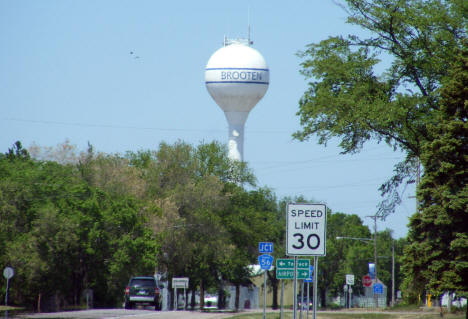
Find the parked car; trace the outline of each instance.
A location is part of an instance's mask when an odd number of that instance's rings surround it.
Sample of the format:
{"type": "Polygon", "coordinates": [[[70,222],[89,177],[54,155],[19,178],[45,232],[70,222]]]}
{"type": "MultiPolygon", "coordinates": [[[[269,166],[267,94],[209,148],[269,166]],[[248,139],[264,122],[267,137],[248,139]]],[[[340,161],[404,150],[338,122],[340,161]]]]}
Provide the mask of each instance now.
{"type": "MultiPolygon", "coordinates": [[[[298,309],[307,309],[307,296],[303,296],[303,300],[301,302],[301,298],[299,294],[297,297],[297,305],[298,309]]],[[[309,298],[309,309],[313,309],[313,301],[311,295],[309,298]]]]}
{"type": "Polygon", "coordinates": [[[161,290],[159,285],[157,281],[154,277],[142,277],[132,277],[129,282],[125,289],[125,309],[132,309],[136,304],[145,305],[149,305],[154,306],[155,310],[161,310],[162,303],[161,300],[161,290]]]}
{"type": "Polygon", "coordinates": [[[207,308],[212,309],[216,309],[218,305],[218,296],[216,295],[209,294],[205,294],[204,301],[204,307],[207,308]]]}

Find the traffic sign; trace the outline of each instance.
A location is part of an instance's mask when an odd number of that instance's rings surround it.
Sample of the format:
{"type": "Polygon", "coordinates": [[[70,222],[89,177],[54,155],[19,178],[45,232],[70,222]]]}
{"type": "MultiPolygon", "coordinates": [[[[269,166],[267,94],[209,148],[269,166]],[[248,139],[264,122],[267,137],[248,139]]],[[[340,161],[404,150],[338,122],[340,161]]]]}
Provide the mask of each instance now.
{"type": "Polygon", "coordinates": [[[309,278],[309,269],[298,269],[297,272],[297,279],[305,279],[309,278]]]}
{"type": "Polygon", "coordinates": [[[294,270],[292,269],[278,269],[277,267],[276,272],[276,278],[279,279],[293,279],[294,277],[294,270]]]}
{"type": "Polygon", "coordinates": [[[297,262],[297,268],[300,269],[309,269],[310,265],[310,260],[308,259],[298,259],[297,262]]]}
{"type": "MultiPolygon", "coordinates": [[[[276,264],[276,269],[277,267],[276,273],[277,279],[294,279],[294,259],[277,259],[276,264]]],[[[297,259],[297,279],[305,279],[309,278],[309,274],[310,270],[308,269],[314,268],[310,264],[310,259],[297,259]]]]}
{"type": "Polygon", "coordinates": [[[354,285],[354,275],[352,274],[347,274],[346,277],[346,284],[349,285],[354,285]]]}
{"type": "Polygon", "coordinates": [[[373,286],[373,290],[374,294],[383,294],[383,285],[380,283],[375,283],[373,286]]]}
{"type": "Polygon", "coordinates": [[[7,268],[4,268],[3,275],[6,279],[10,279],[14,276],[14,272],[13,268],[9,267],[5,267],[7,268]]]}
{"type": "Polygon", "coordinates": [[[369,270],[369,275],[371,278],[372,279],[376,278],[375,277],[375,263],[370,263],[368,264],[369,270]]]}
{"type": "Polygon", "coordinates": [[[363,275],[362,282],[363,280],[363,285],[366,287],[370,287],[372,284],[372,280],[370,276],[369,275],[365,275],[364,277],[363,275]]]}
{"type": "MultiPolygon", "coordinates": [[[[294,270],[292,269],[277,269],[276,271],[276,275],[277,279],[293,279],[294,277],[294,270]]],[[[298,269],[297,272],[297,279],[305,279],[309,278],[309,273],[308,269],[298,269]]]]}
{"type": "Polygon", "coordinates": [[[276,263],[276,267],[279,269],[283,269],[288,268],[293,269],[294,267],[294,259],[277,259],[276,263]]]}
{"type": "Polygon", "coordinates": [[[258,258],[260,267],[264,270],[269,270],[271,267],[273,263],[273,259],[274,259],[271,255],[265,254],[258,256],[258,258]]]}
{"type": "Polygon", "coordinates": [[[314,269],[313,265],[310,265],[309,270],[309,277],[303,281],[305,282],[309,282],[309,283],[313,282],[313,269],[314,269]]]}
{"type": "Polygon", "coordinates": [[[172,279],[172,286],[174,289],[177,288],[182,288],[187,289],[189,285],[189,278],[187,277],[178,277],[180,278],[175,277],[173,278],[172,279]]]}
{"type": "Polygon", "coordinates": [[[287,206],[287,221],[286,230],[287,228],[286,244],[287,248],[285,253],[289,256],[326,256],[326,206],[323,204],[316,204],[302,203],[298,204],[294,203],[289,203],[287,206]]]}
{"type": "Polygon", "coordinates": [[[259,253],[272,253],[273,251],[273,243],[271,242],[260,242],[259,245],[259,253]]]}

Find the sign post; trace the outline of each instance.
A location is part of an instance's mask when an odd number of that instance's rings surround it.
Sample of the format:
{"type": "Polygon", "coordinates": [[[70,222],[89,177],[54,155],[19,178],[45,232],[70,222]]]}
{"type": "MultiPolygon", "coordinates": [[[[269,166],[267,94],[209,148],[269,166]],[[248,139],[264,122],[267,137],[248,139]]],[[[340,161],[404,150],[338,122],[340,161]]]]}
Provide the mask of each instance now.
{"type": "Polygon", "coordinates": [[[14,272],[13,268],[9,267],[6,267],[3,272],[3,276],[7,279],[6,291],[5,298],[5,306],[9,305],[8,304],[8,298],[9,280],[14,276],[14,272]]]}
{"type": "Polygon", "coordinates": [[[309,277],[303,281],[307,283],[307,318],[309,318],[309,314],[310,296],[310,289],[309,285],[312,281],[313,284],[313,276],[314,270],[313,272],[314,266],[312,265],[310,265],[309,272],[309,277]]]}
{"type": "Polygon", "coordinates": [[[351,308],[352,306],[352,287],[350,286],[354,285],[354,280],[355,278],[353,274],[347,274],[346,277],[346,285],[348,296],[348,300],[347,305],[348,303],[348,308],[351,308]]]}
{"type": "Polygon", "coordinates": [[[172,278],[172,286],[174,290],[174,311],[177,311],[178,307],[178,299],[177,288],[183,288],[184,290],[184,309],[185,309],[187,305],[187,301],[185,300],[186,292],[187,287],[188,289],[189,283],[189,278],[187,277],[176,277],[172,278]]]}
{"type": "MultiPolygon", "coordinates": [[[[316,319],[318,261],[317,256],[326,256],[326,205],[322,204],[296,203],[288,203],[286,210],[286,255],[290,256],[294,256],[295,260],[299,256],[314,256],[314,283],[313,288],[314,292],[313,299],[313,306],[314,310],[312,318],[316,319]]],[[[294,272],[294,309],[293,318],[296,319],[296,314],[297,276],[294,272]]]]}
{"type": "Polygon", "coordinates": [[[271,267],[273,263],[273,259],[275,259],[268,253],[273,253],[273,243],[269,242],[260,242],[259,245],[259,253],[263,253],[263,255],[260,255],[258,258],[260,266],[264,271],[264,289],[263,310],[263,319],[266,319],[266,280],[267,276],[266,273],[271,267]]]}

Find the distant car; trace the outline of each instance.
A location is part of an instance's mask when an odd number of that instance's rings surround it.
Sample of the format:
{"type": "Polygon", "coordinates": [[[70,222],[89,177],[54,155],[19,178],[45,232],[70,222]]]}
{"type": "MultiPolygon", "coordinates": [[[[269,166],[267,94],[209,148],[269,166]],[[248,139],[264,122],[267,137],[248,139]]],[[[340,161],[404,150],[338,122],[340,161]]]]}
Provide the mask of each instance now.
{"type": "MultiPolygon", "coordinates": [[[[303,298],[302,303],[300,296],[297,296],[297,307],[300,309],[307,309],[307,296],[303,296],[303,298]]],[[[313,309],[313,304],[311,296],[309,299],[309,309],[313,309]]]]}
{"type": "Polygon", "coordinates": [[[216,309],[218,305],[218,296],[209,294],[205,294],[204,301],[204,306],[205,308],[216,309]]]}
{"type": "Polygon", "coordinates": [[[152,306],[157,310],[161,310],[161,291],[157,281],[154,277],[142,277],[132,277],[129,282],[125,289],[125,309],[132,309],[136,304],[144,305],[148,305],[152,306]]]}

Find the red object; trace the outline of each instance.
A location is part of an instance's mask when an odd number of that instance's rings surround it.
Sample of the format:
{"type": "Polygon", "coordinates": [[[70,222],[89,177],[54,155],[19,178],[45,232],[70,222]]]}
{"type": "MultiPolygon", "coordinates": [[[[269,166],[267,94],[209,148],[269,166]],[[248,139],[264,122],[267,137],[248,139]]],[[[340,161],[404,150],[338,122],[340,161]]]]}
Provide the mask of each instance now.
{"type": "Polygon", "coordinates": [[[129,295],[130,291],[130,287],[127,286],[125,289],[125,294],[128,295],[129,295]]]}
{"type": "Polygon", "coordinates": [[[372,280],[370,276],[369,275],[365,275],[364,277],[363,275],[362,282],[363,280],[363,285],[366,287],[370,287],[372,284],[372,280]]]}

